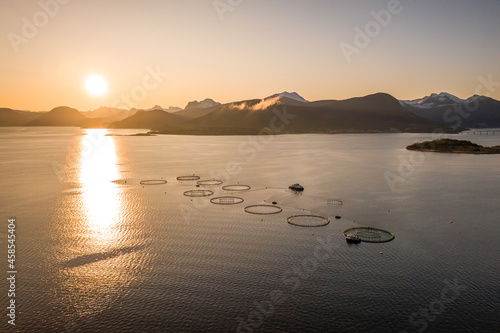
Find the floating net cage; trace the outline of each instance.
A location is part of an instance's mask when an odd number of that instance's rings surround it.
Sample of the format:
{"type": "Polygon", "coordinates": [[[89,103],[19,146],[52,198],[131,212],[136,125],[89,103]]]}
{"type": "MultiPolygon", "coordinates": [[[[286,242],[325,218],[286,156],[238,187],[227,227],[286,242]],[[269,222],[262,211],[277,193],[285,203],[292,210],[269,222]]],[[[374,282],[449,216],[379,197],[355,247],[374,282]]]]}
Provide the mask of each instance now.
{"type": "Polygon", "coordinates": [[[341,199],[327,199],[327,204],[331,206],[343,206],[343,200],[341,199]]]}
{"type": "Polygon", "coordinates": [[[204,186],[215,186],[223,184],[223,182],[219,180],[200,180],[196,183],[199,185],[204,186]]]}
{"type": "Polygon", "coordinates": [[[214,194],[214,192],[209,190],[192,190],[184,192],[184,196],[191,197],[206,197],[210,196],[214,194]]]}
{"type": "Polygon", "coordinates": [[[287,222],[290,224],[297,226],[304,227],[319,227],[328,225],[331,221],[327,218],[322,216],[316,215],[294,215],[287,218],[287,222]]]}
{"type": "Polygon", "coordinates": [[[226,196],[222,197],[218,197],[210,199],[211,203],[221,205],[230,205],[239,204],[245,201],[243,200],[245,199],[238,197],[228,196],[226,196]]]}
{"type": "Polygon", "coordinates": [[[227,186],[223,186],[222,189],[228,191],[246,191],[251,189],[251,187],[247,185],[225,185],[227,186]]]}
{"type": "Polygon", "coordinates": [[[167,183],[167,181],[162,179],[158,179],[160,180],[141,180],[140,183],[142,185],[162,185],[167,183]]]}
{"type": "Polygon", "coordinates": [[[382,243],[392,241],[395,237],[393,233],[380,229],[368,227],[357,227],[355,228],[348,229],[343,232],[344,236],[358,236],[363,242],[376,243],[382,243]]]}
{"type": "Polygon", "coordinates": [[[245,207],[244,211],[251,214],[264,215],[268,215],[277,214],[282,212],[282,208],[278,206],[274,205],[253,205],[245,207]]]}
{"type": "Polygon", "coordinates": [[[181,176],[177,177],[177,180],[180,181],[195,181],[200,179],[200,177],[198,176],[193,175],[191,176],[181,176]]]}

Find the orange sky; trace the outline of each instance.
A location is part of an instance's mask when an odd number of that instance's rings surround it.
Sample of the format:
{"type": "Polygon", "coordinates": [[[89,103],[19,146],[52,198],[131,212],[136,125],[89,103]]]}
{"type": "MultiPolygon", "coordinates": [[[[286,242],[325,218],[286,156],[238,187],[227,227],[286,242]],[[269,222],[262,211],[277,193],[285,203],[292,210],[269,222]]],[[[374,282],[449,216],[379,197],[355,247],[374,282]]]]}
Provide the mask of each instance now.
{"type": "Polygon", "coordinates": [[[43,0],[29,2],[13,1],[3,5],[0,15],[3,38],[0,43],[0,89],[0,107],[36,110],[49,110],[58,105],[67,105],[82,110],[94,109],[102,105],[145,108],[155,105],[184,107],[188,101],[209,98],[222,102],[264,97],[280,91],[296,91],[308,100],[341,99],[378,92],[387,92],[399,99],[412,99],[444,91],[466,98],[476,93],[477,88],[482,84],[481,94],[500,99],[500,2],[491,0],[474,3],[467,1],[401,1],[398,6],[389,7],[390,1],[300,1],[296,0],[241,1],[239,5],[229,5],[228,0],[212,1],[181,0],[171,1],[95,1],[43,0]],[[99,74],[107,80],[110,89],[102,96],[91,95],[85,88],[85,79],[92,74],[99,74]],[[357,31],[373,35],[363,39],[357,31]],[[345,49],[354,51],[346,57],[345,49]],[[217,8],[213,4],[226,4],[217,8]]]}

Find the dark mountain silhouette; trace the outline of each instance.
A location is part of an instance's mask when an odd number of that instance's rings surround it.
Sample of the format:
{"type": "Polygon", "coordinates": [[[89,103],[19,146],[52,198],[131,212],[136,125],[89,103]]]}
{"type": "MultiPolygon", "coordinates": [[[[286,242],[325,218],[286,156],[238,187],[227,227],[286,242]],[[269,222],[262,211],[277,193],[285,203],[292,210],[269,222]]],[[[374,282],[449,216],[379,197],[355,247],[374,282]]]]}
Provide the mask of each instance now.
{"type": "Polygon", "coordinates": [[[30,112],[26,111],[13,110],[8,108],[0,108],[0,126],[24,126],[39,117],[41,113],[30,112]]]}
{"type": "Polygon", "coordinates": [[[281,123],[287,125],[279,132],[292,133],[323,132],[337,133],[348,132],[384,132],[391,131],[414,132],[428,132],[443,126],[441,124],[417,117],[402,107],[396,99],[388,94],[379,93],[372,95],[340,101],[330,100],[298,104],[294,102],[289,105],[285,103],[268,103],[269,99],[246,101],[224,105],[202,117],[192,120],[191,124],[200,128],[212,127],[227,128],[244,128],[256,130],[260,130],[271,126],[274,121],[275,128],[279,128],[281,123]],[[289,116],[288,123],[280,122],[285,109],[289,116]]]}
{"type": "Polygon", "coordinates": [[[183,110],[184,109],[177,107],[171,106],[167,109],[162,109],[165,110],[167,112],[171,113],[175,113],[183,110]]]}
{"type": "Polygon", "coordinates": [[[196,108],[186,109],[181,111],[175,112],[176,115],[180,115],[192,119],[200,117],[205,115],[220,108],[220,104],[215,106],[206,108],[196,108]]]}
{"type": "Polygon", "coordinates": [[[28,123],[29,126],[78,126],[81,121],[86,118],[77,110],[66,106],[60,106],[62,107],[57,107],[46,113],[40,115],[40,116],[28,123]]]}
{"type": "Polygon", "coordinates": [[[201,109],[208,108],[220,105],[222,104],[214,101],[214,100],[208,98],[200,102],[196,101],[189,102],[185,108],[185,110],[194,109],[201,109]]]}
{"type": "Polygon", "coordinates": [[[178,112],[183,110],[182,108],[171,106],[167,109],[160,106],[161,105],[156,105],[151,108],[142,110],[145,111],[161,110],[166,112],[173,113],[178,112]]]}
{"type": "Polygon", "coordinates": [[[426,96],[422,98],[413,100],[401,101],[401,102],[421,108],[427,108],[443,106],[448,106],[463,102],[463,100],[451,94],[444,92],[438,94],[433,92],[430,96],[426,96]]]}
{"type": "Polygon", "coordinates": [[[178,115],[189,118],[197,118],[209,113],[217,109],[221,106],[221,103],[216,102],[213,100],[208,98],[200,102],[196,101],[192,101],[188,103],[184,110],[181,110],[174,112],[178,115]]]}
{"type": "MultiPolygon", "coordinates": [[[[127,110],[103,107],[93,111],[83,112],[67,107],[59,107],[45,113],[37,112],[26,112],[8,109],[0,109],[0,126],[66,126],[152,129],[167,133],[186,134],[240,134],[277,133],[352,133],[375,132],[431,132],[437,129],[448,131],[450,126],[456,126],[455,131],[460,130],[460,126],[469,126],[466,120],[461,124],[440,120],[454,117],[453,113],[447,114],[450,105],[461,105],[461,100],[449,94],[435,94],[417,101],[400,102],[390,95],[382,93],[344,100],[326,100],[309,102],[296,93],[283,92],[261,99],[246,100],[222,105],[209,99],[199,102],[191,102],[185,110],[171,113],[158,106],[151,110],[127,110]]],[[[500,102],[484,97],[475,97],[463,102],[477,102],[477,109],[467,117],[462,118],[482,127],[489,126],[500,126],[500,119],[498,109],[500,102]]]]}
{"type": "Polygon", "coordinates": [[[455,127],[480,128],[496,128],[500,127],[500,101],[484,96],[475,95],[465,100],[462,100],[450,94],[442,93],[432,95],[419,100],[409,101],[401,101],[401,105],[414,114],[422,118],[442,123],[443,125],[455,127]]]}
{"type": "Polygon", "coordinates": [[[129,128],[152,129],[176,129],[181,126],[186,125],[186,118],[183,117],[176,114],[169,113],[162,110],[153,110],[151,111],[139,111],[132,116],[120,121],[112,123],[111,126],[113,128],[129,128]]]}
{"type": "Polygon", "coordinates": [[[135,114],[136,110],[133,109],[131,110],[122,109],[103,106],[95,110],[86,112],[81,112],[85,117],[90,118],[101,118],[105,122],[110,123],[116,121],[122,120],[135,114]]]}

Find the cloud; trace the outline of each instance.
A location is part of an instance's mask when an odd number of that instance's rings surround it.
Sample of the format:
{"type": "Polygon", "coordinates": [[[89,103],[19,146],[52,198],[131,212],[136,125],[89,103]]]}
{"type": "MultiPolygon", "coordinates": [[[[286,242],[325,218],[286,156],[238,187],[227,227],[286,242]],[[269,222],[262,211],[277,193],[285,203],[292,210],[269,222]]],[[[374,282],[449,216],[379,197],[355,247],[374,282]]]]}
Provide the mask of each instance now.
{"type": "Polygon", "coordinates": [[[230,109],[241,110],[247,109],[248,110],[256,111],[260,110],[264,110],[276,104],[280,104],[280,98],[278,95],[277,97],[271,98],[263,99],[258,103],[252,106],[248,105],[246,102],[238,104],[232,104],[228,106],[230,109]]]}

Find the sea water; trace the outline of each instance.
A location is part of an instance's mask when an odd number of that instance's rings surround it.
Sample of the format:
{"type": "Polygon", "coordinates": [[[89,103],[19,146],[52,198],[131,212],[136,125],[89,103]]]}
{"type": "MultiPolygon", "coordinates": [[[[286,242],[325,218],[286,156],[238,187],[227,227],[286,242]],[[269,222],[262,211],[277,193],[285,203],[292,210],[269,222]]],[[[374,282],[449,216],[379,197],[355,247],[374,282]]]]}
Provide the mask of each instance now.
{"type": "MultiPolygon", "coordinates": [[[[500,155],[471,155],[409,152],[404,148],[414,142],[433,139],[431,134],[374,134],[247,136],[126,136],[139,130],[89,130],[49,127],[45,128],[0,128],[0,190],[1,246],[4,256],[3,272],[7,271],[8,218],[16,219],[16,257],[15,328],[8,324],[7,310],[2,310],[1,331],[38,332],[405,332],[499,332],[500,284],[500,221],[500,155]],[[394,233],[395,239],[389,243],[349,245],[341,232],[349,228],[365,226],[380,228],[394,233]],[[289,225],[285,218],[297,214],[316,214],[331,220],[328,225],[314,229],[289,225]],[[245,206],[276,203],[283,212],[271,215],[246,214],[245,206]],[[196,181],[177,181],[178,176],[197,175],[204,179],[220,179],[224,185],[196,187],[196,181]],[[245,201],[236,205],[214,205],[209,199],[221,196],[236,196],[245,201]],[[194,198],[183,195],[185,191],[201,189],[215,192],[211,197],[194,198]],[[250,191],[223,191],[222,186],[231,184],[250,185],[250,191]],[[305,187],[304,193],[292,193],[287,186],[298,182],[305,187]],[[164,185],[141,185],[141,180],[166,180],[164,185]]],[[[500,135],[447,135],[485,145],[500,145],[500,135]]],[[[9,285],[5,283],[0,291],[4,306],[12,298],[7,296],[9,285]]]]}

